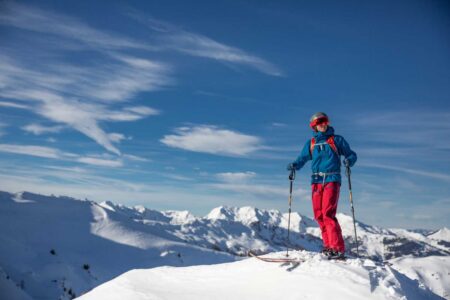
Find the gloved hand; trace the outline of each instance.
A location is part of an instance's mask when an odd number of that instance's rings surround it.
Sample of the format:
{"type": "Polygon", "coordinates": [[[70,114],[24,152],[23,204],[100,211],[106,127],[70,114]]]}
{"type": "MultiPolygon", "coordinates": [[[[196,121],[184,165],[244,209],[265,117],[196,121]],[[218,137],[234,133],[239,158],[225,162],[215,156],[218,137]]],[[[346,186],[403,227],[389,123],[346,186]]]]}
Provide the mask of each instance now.
{"type": "Polygon", "coordinates": [[[346,157],[343,161],[344,166],[346,167],[350,167],[350,163],[348,159],[346,157]]]}
{"type": "Polygon", "coordinates": [[[296,168],[296,164],[294,163],[289,163],[287,166],[287,170],[290,171],[297,169],[296,168]]]}

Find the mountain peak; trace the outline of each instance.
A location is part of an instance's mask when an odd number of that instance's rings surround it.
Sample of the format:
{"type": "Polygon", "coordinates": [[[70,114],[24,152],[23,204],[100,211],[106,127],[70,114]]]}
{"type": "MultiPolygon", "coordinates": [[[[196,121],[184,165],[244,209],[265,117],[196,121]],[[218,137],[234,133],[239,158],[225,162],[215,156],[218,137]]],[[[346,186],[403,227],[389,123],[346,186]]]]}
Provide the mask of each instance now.
{"type": "Polygon", "coordinates": [[[438,240],[443,240],[447,242],[450,242],[450,229],[446,227],[445,227],[428,236],[430,238],[438,240]]]}

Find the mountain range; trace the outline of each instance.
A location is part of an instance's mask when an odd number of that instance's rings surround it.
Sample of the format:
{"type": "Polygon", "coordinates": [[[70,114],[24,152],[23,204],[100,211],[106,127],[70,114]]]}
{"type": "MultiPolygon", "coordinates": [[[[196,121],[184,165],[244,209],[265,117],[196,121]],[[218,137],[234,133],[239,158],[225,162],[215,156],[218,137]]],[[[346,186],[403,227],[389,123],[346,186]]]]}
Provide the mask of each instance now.
{"type": "MultiPolygon", "coordinates": [[[[140,269],[153,270],[152,276],[160,276],[161,268],[171,268],[175,274],[184,268],[195,271],[200,266],[233,265],[238,268],[244,266],[249,249],[258,254],[277,255],[288,250],[295,256],[307,257],[319,265],[325,263],[317,255],[321,248],[320,231],[315,221],[294,211],[291,215],[290,236],[287,240],[288,215],[275,210],[264,210],[252,207],[217,207],[204,217],[197,217],[186,211],[158,211],[141,206],[129,207],[107,201],[100,203],[61,196],[46,196],[27,192],[17,193],[0,192],[0,290],[11,299],[73,299],[131,270],[140,269]]],[[[358,267],[369,265],[393,268],[393,272],[409,279],[408,284],[414,284],[447,299],[450,294],[450,283],[448,271],[450,267],[450,231],[447,227],[436,231],[397,229],[386,229],[356,221],[359,258],[357,260],[352,218],[343,214],[338,214],[349,255],[358,267]]],[[[376,276],[390,276],[388,271],[380,269],[376,276]]]]}

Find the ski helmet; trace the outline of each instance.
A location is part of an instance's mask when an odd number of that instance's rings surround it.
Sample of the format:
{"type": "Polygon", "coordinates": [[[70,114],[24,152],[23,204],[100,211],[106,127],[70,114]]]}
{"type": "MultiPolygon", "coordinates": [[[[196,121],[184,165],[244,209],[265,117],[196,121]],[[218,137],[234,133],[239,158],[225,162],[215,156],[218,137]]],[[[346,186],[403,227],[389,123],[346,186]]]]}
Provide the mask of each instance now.
{"type": "Polygon", "coordinates": [[[329,119],[327,115],[323,112],[316,112],[310,119],[310,126],[313,130],[318,124],[324,124],[324,122],[327,126],[329,123],[329,119]]]}

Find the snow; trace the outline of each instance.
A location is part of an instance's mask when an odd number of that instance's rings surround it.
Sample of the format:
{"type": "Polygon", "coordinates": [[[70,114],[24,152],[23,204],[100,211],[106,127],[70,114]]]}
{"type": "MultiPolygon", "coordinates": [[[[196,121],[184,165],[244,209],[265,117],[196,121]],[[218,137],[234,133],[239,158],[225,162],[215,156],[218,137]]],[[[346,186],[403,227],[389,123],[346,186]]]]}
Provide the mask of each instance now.
{"type": "Polygon", "coordinates": [[[11,280],[7,274],[1,269],[0,270],[0,296],[1,296],[6,299],[11,300],[32,300],[32,298],[23,291],[20,287],[20,284],[19,286],[11,280]]]}
{"type": "Polygon", "coordinates": [[[447,242],[450,242],[450,229],[446,227],[445,227],[432,234],[427,237],[438,240],[443,240],[447,242]]]}
{"type": "MultiPolygon", "coordinates": [[[[308,284],[302,291],[306,296],[315,291],[309,287],[318,286],[326,279],[326,288],[352,300],[351,291],[341,291],[340,285],[353,283],[347,289],[361,294],[360,299],[366,298],[364,290],[376,288],[370,293],[374,297],[390,295],[395,299],[416,290],[419,286],[428,287],[439,295],[448,295],[448,274],[443,271],[450,269],[450,246],[446,239],[446,228],[431,235],[425,231],[411,231],[403,229],[385,229],[357,222],[360,254],[369,259],[362,261],[352,260],[346,265],[324,261],[315,255],[321,248],[320,231],[315,221],[295,212],[291,214],[291,235],[287,241],[287,226],[288,214],[273,210],[263,210],[252,207],[229,207],[223,206],[213,209],[206,217],[195,217],[187,211],[158,211],[141,206],[129,207],[107,201],[100,203],[66,197],[44,196],[26,192],[15,194],[0,192],[0,299],[26,298],[28,294],[35,299],[69,299],[86,293],[95,288],[102,290],[111,285],[114,280],[128,274],[140,274],[145,277],[135,281],[145,281],[147,277],[155,280],[150,287],[172,286],[168,280],[155,283],[168,272],[173,273],[176,288],[169,291],[175,295],[183,290],[190,291],[196,296],[199,292],[183,286],[183,281],[190,282],[184,275],[193,277],[192,288],[203,282],[208,283],[203,288],[211,292],[216,288],[221,290],[211,274],[217,273],[232,291],[222,297],[233,297],[242,284],[257,276],[264,284],[260,288],[269,294],[285,281],[297,287],[308,284]],[[288,272],[286,267],[256,263],[254,259],[243,259],[250,248],[256,253],[277,253],[287,248],[306,251],[293,253],[308,258],[308,262],[288,272]],[[393,268],[379,264],[389,258],[393,268]],[[427,277],[427,270],[432,270],[433,277],[427,277]],[[339,280],[333,285],[333,276],[338,276],[339,280]],[[410,259],[400,260],[406,256],[410,254],[410,259]],[[309,280],[306,273],[312,276],[309,280]],[[265,282],[267,276],[270,283],[265,282]]],[[[354,249],[353,218],[339,213],[338,218],[341,224],[348,250],[354,249]]],[[[144,287],[145,291],[159,299],[166,294],[144,287]]],[[[252,291],[244,289],[244,296],[251,296],[252,291]]],[[[291,290],[292,295],[299,295],[297,291],[291,290]]]]}
{"type": "MultiPolygon", "coordinates": [[[[239,299],[295,299],[332,299],[337,300],[384,299],[408,299],[412,300],[433,299],[441,299],[428,290],[417,286],[414,281],[400,274],[388,266],[376,265],[371,261],[352,259],[345,262],[331,262],[322,258],[320,254],[315,254],[304,251],[291,252],[291,256],[295,258],[306,258],[306,262],[297,266],[263,262],[255,258],[251,258],[236,262],[205,266],[197,266],[177,268],[171,267],[162,267],[146,270],[132,270],[97,288],[78,299],[82,300],[105,299],[136,299],[212,299],[218,300],[239,299]]],[[[271,254],[271,256],[282,256],[285,252],[271,254]]]]}
{"type": "Polygon", "coordinates": [[[188,211],[165,211],[162,213],[170,219],[170,224],[176,225],[180,225],[190,223],[195,221],[197,219],[188,211]]]}
{"type": "Polygon", "coordinates": [[[407,257],[398,258],[390,261],[395,269],[403,273],[409,277],[418,281],[423,286],[427,286],[435,293],[447,299],[450,299],[450,256],[430,256],[421,258],[407,257]]]}
{"type": "Polygon", "coordinates": [[[21,198],[29,201],[16,201],[17,196],[0,192],[0,266],[10,277],[11,281],[17,284],[23,282],[25,292],[37,299],[70,299],[74,295],[79,295],[131,269],[140,268],[149,268],[165,265],[183,266],[226,262],[236,260],[234,256],[189,244],[166,232],[161,226],[149,225],[134,220],[137,211],[127,208],[121,208],[110,203],[108,209],[92,201],[82,201],[64,197],[50,197],[27,193],[22,193],[21,198]],[[160,255],[166,251],[168,255],[160,255]]]}

